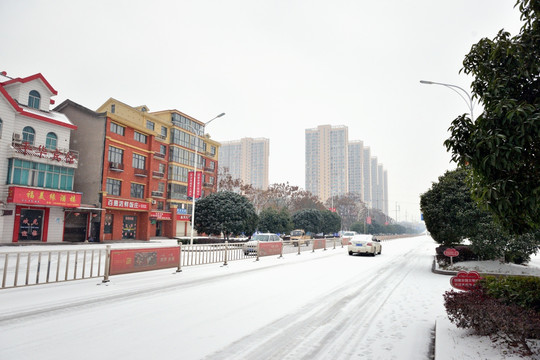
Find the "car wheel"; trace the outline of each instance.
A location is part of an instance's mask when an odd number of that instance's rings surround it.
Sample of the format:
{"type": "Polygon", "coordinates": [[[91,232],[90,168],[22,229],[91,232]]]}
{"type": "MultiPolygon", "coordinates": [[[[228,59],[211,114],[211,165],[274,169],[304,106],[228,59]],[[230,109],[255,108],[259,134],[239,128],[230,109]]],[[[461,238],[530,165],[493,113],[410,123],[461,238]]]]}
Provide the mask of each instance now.
{"type": "Polygon", "coordinates": [[[379,254],[378,252],[379,256],[382,252],[382,246],[379,250],[379,254]]]}
{"type": "Polygon", "coordinates": [[[372,257],[375,257],[377,253],[375,247],[374,250],[372,254],[371,253],[372,257]]]}
{"type": "Polygon", "coordinates": [[[351,251],[349,251],[349,255],[352,256],[353,254],[353,252],[351,251]]]}

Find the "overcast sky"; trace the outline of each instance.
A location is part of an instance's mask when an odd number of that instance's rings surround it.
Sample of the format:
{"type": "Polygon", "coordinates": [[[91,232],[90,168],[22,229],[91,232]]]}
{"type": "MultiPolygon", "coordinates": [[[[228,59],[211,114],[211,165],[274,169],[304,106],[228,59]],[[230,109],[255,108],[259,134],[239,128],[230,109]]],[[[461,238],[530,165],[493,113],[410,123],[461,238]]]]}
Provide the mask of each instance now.
{"type": "Polygon", "coordinates": [[[460,114],[469,112],[465,102],[449,89],[440,86],[419,84],[420,79],[449,83],[469,89],[471,79],[460,73],[463,58],[481,37],[493,38],[501,28],[516,36],[521,26],[514,0],[378,0],[374,1],[358,0],[280,0],[270,1],[244,0],[142,1],[136,0],[48,1],[0,0],[0,70],[13,77],[22,77],[41,72],[57,91],[56,105],[68,98],[93,110],[112,97],[132,106],[147,105],[151,111],[177,109],[204,122],[223,112],[227,114],[207,125],[206,132],[220,142],[246,137],[270,139],[270,183],[286,182],[305,188],[305,130],[325,124],[349,126],[349,140],[362,140],[388,172],[390,216],[399,220],[420,220],[419,197],[448,169],[455,168],[443,145],[451,121],[460,114]]]}

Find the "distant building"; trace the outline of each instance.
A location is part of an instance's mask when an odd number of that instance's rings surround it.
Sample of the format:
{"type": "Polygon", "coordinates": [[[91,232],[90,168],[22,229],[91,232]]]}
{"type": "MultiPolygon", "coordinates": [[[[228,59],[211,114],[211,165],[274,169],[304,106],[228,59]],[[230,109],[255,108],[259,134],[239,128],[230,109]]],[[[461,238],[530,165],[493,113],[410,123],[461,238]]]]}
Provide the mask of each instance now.
{"type": "Polygon", "coordinates": [[[255,188],[266,190],[269,185],[269,139],[263,138],[243,138],[239,140],[221,142],[219,161],[219,165],[221,174],[230,174],[233,179],[240,179],[245,184],[250,184],[255,188]]]}
{"type": "Polygon", "coordinates": [[[359,195],[363,201],[364,197],[364,178],[363,174],[364,166],[364,150],[363,141],[358,140],[354,140],[349,142],[349,146],[348,155],[349,159],[348,163],[349,183],[349,193],[353,193],[359,195]]]}
{"type": "Polygon", "coordinates": [[[318,197],[323,202],[332,197],[346,194],[349,189],[348,148],[348,128],[345,126],[338,126],[322,125],[312,129],[306,129],[305,134],[306,138],[305,167],[305,189],[318,197]]]}

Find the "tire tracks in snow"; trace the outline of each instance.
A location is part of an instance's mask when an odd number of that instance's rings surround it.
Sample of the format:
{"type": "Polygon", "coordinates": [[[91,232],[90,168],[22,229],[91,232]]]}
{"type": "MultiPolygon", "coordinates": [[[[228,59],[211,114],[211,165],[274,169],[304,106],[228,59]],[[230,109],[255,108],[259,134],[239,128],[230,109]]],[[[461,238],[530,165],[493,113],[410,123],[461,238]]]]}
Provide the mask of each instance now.
{"type": "Polygon", "coordinates": [[[359,352],[369,353],[369,335],[374,320],[382,309],[387,300],[407,277],[418,261],[414,259],[415,248],[406,253],[398,255],[378,269],[374,275],[375,281],[366,283],[364,279],[359,279],[349,284],[343,285],[305,305],[293,313],[281,318],[204,359],[210,360],[219,359],[334,359],[347,359],[360,356],[359,352]]]}

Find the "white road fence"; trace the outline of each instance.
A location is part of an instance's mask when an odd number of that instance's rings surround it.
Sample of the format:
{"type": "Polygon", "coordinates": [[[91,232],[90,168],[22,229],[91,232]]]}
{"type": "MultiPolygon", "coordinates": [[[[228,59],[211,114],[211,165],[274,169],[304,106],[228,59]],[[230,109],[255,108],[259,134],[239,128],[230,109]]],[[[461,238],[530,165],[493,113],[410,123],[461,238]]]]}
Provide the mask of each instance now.
{"type": "MultiPolygon", "coordinates": [[[[104,277],[104,281],[108,281],[111,267],[111,246],[100,244],[88,244],[86,245],[74,245],[78,248],[74,250],[53,250],[48,246],[48,250],[20,251],[11,249],[7,251],[0,251],[1,289],[83,279],[104,277]]],[[[177,270],[181,271],[182,267],[216,263],[222,263],[226,265],[231,261],[250,259],[257,261],[263,256],[286,256],[299,255],[304,252],[312,252],[345,247],[341,238],[330,238],[328,239],[313,239],[294,244],[289,241],[270,243],[259,243],[248,247],[246,243],[230,242],[212,244],[190,245],[179,245],[180,253],[177,270]]],[[[161,261],[157,256],[148,255],[153,249],[160,250],[160,243],[153,248],[147,244],[143,247],[133,249],[135,244],[128,244],[125,249],[140,250],[146,254],[144,259],[150,261],[161,261]]],[[[123,261],[128,265],[132,265],[137,262],[137,257],[133,258],[126,257],[123,261]]],[[[142,266],[130,272],[150,270],[156,269],[150,266],[146,269],[142,266]]],[[[115,249],[122,249],[122,245],[115,245],[115,249]]]]}

